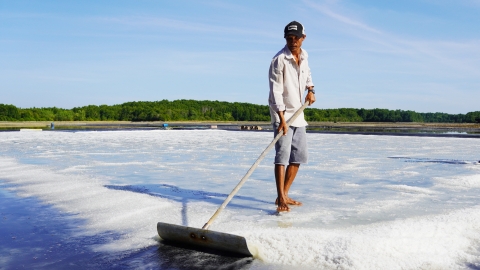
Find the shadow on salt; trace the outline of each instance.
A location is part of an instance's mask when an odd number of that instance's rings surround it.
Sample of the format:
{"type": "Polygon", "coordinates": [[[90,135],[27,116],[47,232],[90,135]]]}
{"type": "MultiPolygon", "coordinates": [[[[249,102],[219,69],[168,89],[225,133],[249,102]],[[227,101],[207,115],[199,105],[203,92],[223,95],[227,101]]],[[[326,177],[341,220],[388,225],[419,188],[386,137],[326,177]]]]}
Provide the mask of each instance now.
{"type": "Polygon", "coordinates": [[[454,164],[480,164],[480,161],[468,161],[464,160],[446,159],[441,159],[421,158],[409,157],[397,156],[392,156],[387,158],[396,159],[401,159],[405,161],[406,162],[418,162],[435,163],[454,164]]]}
{"type": "MultiPolygon", "coordinates": [[[[188,215],[188,203],[195,202],[203,202],[208,201],[215,205],[221,205],[228,195],[228,194],[181,188],[177,186],[166,184],[161,184],[159,185],[144,185],[140,186],[128,185],[105,185],[103,186],[109,189],[127,191],[149,195],[179,202],[182,204],[182,226],[189,226],[188,215]]],[[[247,196],[242,196],[238,195],[234,199],[228,206],[229,208],[246,209],[263,211],[268,214],[273,215],[278,212],[268,208],[260,208],[237,202],[240,200],[257,202],[265,204],[266,206],[271,204],[271,202],[257,199],[258,198],[247,196]]],[[[205,220],[206,222],[210,216],[205,216],[205,220]]]]}

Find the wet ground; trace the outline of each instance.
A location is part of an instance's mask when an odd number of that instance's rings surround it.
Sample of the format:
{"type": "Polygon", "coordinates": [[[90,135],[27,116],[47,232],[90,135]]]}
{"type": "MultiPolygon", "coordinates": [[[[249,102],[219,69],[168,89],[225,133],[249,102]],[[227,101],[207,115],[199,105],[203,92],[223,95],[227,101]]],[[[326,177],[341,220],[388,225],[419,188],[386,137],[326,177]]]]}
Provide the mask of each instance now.
{"type": "Polygon", "coordinates": [[[20,198],[8,191],[4,185],[0,185],[0,251],[2,255],[0,259],[0,269],[186,269],[248,269],[253,259],[249,258],[242,258],[229,254],[212,251],[207,253],[200,250],[193,250],[189,247],[177,246],[171,244],[159,242],[158,245],[127,252],[109,253],[92,251],[89,247],[103,242],[116,236],[114,232],[89,237],[78,236],[76,232],[83,222],[70,215],[62,213],[32,197],[26,198],[20,198]]]}

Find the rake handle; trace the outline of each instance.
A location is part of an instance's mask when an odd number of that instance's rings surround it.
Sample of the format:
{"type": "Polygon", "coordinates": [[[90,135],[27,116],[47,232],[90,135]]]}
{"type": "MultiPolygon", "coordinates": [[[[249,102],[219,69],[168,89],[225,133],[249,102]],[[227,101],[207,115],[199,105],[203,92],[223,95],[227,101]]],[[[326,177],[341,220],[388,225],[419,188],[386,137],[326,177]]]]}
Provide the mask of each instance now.
{"type": "MultiPolygon", "coordinates": [[[[245,175],[237,185],[228,196],[222,204],[216,211],[206,224],[201,228],[207,231],[211,224],[223,210],[243,185],[267,154],[279,139],[284,135],[280,131],[273,140],[261,154],[245,175]]],[[[309,104],[308,101],[303,104],[301,108],[297,110],[287,123],[288,126],[298,117],[309,104]]]]}

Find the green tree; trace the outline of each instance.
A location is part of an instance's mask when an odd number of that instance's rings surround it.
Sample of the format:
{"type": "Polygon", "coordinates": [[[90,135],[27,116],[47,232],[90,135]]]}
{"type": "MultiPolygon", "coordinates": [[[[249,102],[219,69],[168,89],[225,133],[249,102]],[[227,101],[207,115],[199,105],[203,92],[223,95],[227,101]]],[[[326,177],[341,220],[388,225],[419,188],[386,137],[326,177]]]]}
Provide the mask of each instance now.
{"type": "Polygon", "coordinates": [[[19,109],[15,106],[14,105],[0,104],[0,121],[10,121],[19,120],[21,117],[19,109]]]}

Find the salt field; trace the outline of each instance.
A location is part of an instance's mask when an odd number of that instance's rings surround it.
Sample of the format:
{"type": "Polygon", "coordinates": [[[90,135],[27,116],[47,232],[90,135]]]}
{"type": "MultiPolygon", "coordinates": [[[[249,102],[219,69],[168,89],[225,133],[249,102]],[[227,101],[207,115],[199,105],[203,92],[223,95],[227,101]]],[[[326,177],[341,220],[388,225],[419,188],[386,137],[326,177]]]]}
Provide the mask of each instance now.
{"type": "Polygon", "coordinates": [[[149,131],[98,131],[0,132],[0,228],[2,232],[0,269],[35,268],[46,269],[83,268],[152,269],[464,269],[480,269],[480,148],[478,138],[410,137],[308,133],[309,163],[302,165],[289,195],[305,204],[287,213],[277,214],[275,205],[276,191],[273,175],[273,151],[268,155],[210,229],[243,236],[259,251],[253,259],[202,253],[164,244],[157,235],[156,225],[158,221],[193,227],[202,227],[270,142],[273,135],[269,132],[206,130],[153,130],[149,131]]]}

